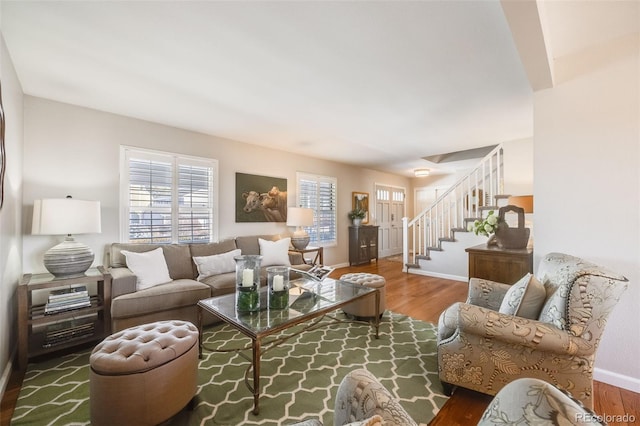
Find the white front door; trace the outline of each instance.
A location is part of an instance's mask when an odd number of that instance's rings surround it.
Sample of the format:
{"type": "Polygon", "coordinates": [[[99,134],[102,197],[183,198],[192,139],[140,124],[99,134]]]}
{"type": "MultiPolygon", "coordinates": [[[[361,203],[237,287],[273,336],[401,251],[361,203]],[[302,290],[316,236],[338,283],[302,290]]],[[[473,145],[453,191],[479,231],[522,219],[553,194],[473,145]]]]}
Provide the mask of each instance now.
{"type": "Polygon", "coordinates": [[[379,256],[384,257],[402,253],[402,218],[405,213],[405,189],[401,188],[382,185],[376,185],[376,218],[379,229],[379,256]]]}

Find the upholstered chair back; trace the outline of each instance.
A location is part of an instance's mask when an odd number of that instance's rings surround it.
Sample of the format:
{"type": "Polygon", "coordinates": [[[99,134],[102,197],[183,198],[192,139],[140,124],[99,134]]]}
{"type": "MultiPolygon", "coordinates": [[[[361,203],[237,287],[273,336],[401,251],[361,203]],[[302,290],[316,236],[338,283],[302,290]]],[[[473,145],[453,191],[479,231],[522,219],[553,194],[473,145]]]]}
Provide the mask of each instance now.
{"type": "Polygon", "coordinates": [[[547,299],[540,313],[539,320],[548,323],[573,335],[584,339],[593,345],[597,345],[604,330],[606,320],[623,293],[627,286],[627,279],[623,276],[574,256],[560,253],[548,253],[541,262],[536,273],[537,278],[544,284],[547,294],[547,299]]]}

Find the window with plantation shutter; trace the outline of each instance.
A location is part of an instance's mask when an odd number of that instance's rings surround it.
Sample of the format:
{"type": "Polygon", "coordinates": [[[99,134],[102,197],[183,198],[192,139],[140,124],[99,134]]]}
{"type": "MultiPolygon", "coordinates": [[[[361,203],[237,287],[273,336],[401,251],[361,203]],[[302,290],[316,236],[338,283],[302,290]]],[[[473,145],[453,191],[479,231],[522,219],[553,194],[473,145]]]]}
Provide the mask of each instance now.
{"type": "Polygon", "coordinates": [[[314,223],[312,227],[304,227],[311,239],[311,244],[326,246],[337,243],[337,179],[333,177],[320,176],[302,173],[297,173],[298,197],[298,206],[314,209],[314,223]]]}
{"type": "Polygon", "coordinates": [[[173,154],[126,147],[122,147],[121,193],[123,210],[121,223],[122,231],[122,241],[137,243],[183,243],[215,241],[217,239],[216,196],[214,185],[217,181],[217,160],[182,156],[173,154]]]}

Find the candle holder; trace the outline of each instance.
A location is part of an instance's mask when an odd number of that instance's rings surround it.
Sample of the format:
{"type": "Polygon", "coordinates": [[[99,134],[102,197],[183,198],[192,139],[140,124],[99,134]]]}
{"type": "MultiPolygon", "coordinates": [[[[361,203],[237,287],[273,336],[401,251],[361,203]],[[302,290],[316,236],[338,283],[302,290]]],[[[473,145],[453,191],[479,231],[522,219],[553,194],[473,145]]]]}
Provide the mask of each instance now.
{"type": "Polygon", "coordinates": [[[234,257],[236,264],[236,310],[239,312],[255,312],[260,310],[260,297],[259,293],[260,281],[260,265],[262,256],[256,255],[244,255],[234,257]]]}
{"type": "Polygon", "coordinates": [[[289,305],[289,267],[268,267],[267,272],[268,298],[268,303],[269,309],[286,309],[289,305]]]}

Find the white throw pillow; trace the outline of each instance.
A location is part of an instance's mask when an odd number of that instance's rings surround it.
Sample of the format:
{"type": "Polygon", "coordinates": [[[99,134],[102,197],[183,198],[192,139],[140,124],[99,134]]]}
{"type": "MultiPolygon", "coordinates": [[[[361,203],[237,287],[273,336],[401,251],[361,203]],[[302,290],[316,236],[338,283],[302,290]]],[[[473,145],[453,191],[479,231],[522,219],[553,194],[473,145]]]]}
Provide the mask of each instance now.
{"type": "Polygon", "coordinates": [[[163,252],[162,247],[150,251],[141,253],[122,250],[121,253],[125,256],[127,266],[137,277],[136,290],[141,290],[172,281],[163,252]]]}
{"type": "Polygon", "coordinates": [[[291,238],[284,238],[277,241],[270,241],[259,238],[260,253],[262,257],[261,266],[270,266],[274,265],[281,266],[290,266],[289,254],[288,254],[291,238]]]}
{"type": "Polygon", "coordinates": [[[234,257],[241,255],[241,249],[237,249],[224,253],[215,255],[196,257],[192,257],[197,267],[199,275],[197,279],[199,281],[209,276],[221,274],[235,271],[235,262],[234,257]]]}
{"type": "Polygon", "coordinates": [[[514,284],[510,288],[505,295],[500,307],[499,312],[505,314],[518,316],[531,319],[537,319],[544,303],[546,298],[546,291],[544,287],[532,274],[528,273],[524,277],[514,284]]]}

